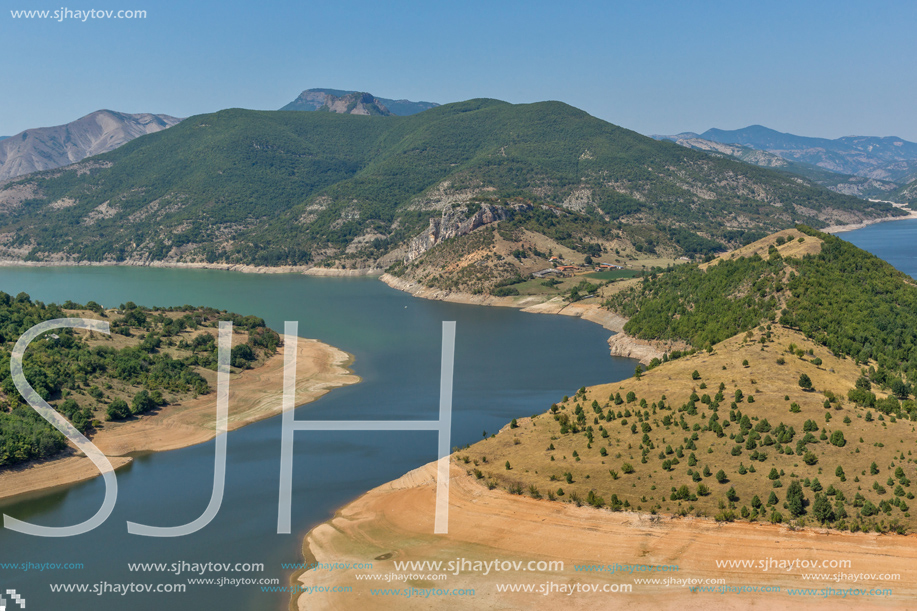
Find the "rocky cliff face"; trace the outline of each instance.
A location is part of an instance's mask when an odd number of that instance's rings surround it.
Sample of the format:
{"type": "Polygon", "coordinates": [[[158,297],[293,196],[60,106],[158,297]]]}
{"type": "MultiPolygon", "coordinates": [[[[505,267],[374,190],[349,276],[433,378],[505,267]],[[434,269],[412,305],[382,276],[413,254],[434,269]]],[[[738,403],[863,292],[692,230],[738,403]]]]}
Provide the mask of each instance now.
{"type": "Polygon", "coordinates": [[[350,114],[373,114],[405,116],[415,114],[440,105],[432,102],[417,102],[404,99],[395,100],[375,97],[368,93],[330,89],[310,89],[304,91],[292,102],[279,110],[307,111],[326,110],[350,114]],[[354,104],[354,110],[346,110],[355,96],[361,97],[359,104],[354,104]],[[339,103],[346,98],[347,102],[339,103]]]}
{"type": "Polygon", "coordinates": [[[502,220],[510,218],[514,211],[531,209],[531,204],[519,204],[510,208],[484,204],[469,217],[468,208],[463,206],[443,210],[441,217],[437,218],[431,218],[429,227],[419,235],[412,239],[408,245],[405,259],[406,263],[413,261],[427,251],[446,239],[467,234],[482,226],[502,220]]]}
{"type": "Polygon", "coordinates": [[[303,92],[291,103],[281,109],[282,110],[327,111],[342,114],[388,116],[393,114],[383,103],[371,94],[363,92],[340,92],[333,90],[308,90],[303,92]]]}
{"type": "Polygon", "coordinates": [[[140,136],[160,131],[178,123],[182,120],[168,115],[140,114],[128,114],[104,110],[100,110],[67,124],[54,127],[31,129],[0,141],[0,181],[37,171],[51,169],[75,163],[87,157],[110,151],[140,136]]]}

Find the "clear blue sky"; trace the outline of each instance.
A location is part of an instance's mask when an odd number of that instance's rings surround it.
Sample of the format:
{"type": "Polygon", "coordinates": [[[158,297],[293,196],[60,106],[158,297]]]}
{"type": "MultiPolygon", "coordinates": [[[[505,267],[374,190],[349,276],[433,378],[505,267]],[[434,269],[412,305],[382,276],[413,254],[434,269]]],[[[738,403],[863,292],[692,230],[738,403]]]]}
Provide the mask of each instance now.
{"type": "Polygon", "coordinates": [[[0,19],[0,135],[11,135],[26,128],[65,123],[99,108],[186,116],[232,107],[276,109],[292,100],[302,89],[317,87],[367,90],[378,96],[446,102],[486,96],[518,103],[555,99],[570,103],[594,115],[645,134],[741,127],[756,123],[797,134],[830,137],[849,135],[896,135],[917,142],[917,36],[917,2],[576,2],[357,2],[346,0],[250,2],[235,0],[55,0],[2,0],[0,19]],[[147,19],[68,21],[12,19],[11,9],[61,9],[144,9],[147,19]]]}

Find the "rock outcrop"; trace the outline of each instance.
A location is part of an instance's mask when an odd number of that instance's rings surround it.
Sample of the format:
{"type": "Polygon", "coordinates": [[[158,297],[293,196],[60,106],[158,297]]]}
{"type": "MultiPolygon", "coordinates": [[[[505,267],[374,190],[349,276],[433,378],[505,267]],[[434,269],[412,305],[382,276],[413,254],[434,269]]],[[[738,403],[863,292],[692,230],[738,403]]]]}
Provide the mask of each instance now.
{"type": "Polygon", "coordinates": [[[677,350],[689,350],[691,346],[683,342],[666,342],[643,340],[635,338],[623,332],[619,332],[608,339],[611,355],[636,359],[646,366],[655,358],[661,359],[665,353],[677,350]]]}
{"type": "Polygon", "coordinates": [[[485,204],[468,217],[468,208],[464,206],[443,210],[441,217],[437,218],[431,218],[429,227],[423,232],[411,240],[407,248],[405,262],[410,262],[418,258],[425,252],[445,240],[454,237],[468,234],[478,228],[492,223],[510,218],[515,211],[532,209],[531,204],[518,204],[508,208],[489,204],[485,204]]]}
{"type": "Polygon", "coordinates": [[[336,92],[340,95],[323,90],[306,90],[295,100],[280,110],[326,111],[341,114],[388,116],[393,114],[382,102],[369,93],[363,92],[336,92]]]}
{"type": "Polygon", "coordinates": [[[310,89],[302,92],[295,100],[281,108],[280,110],[307,111],[323,110],[340,113],[351,114],[397,115],[402,116],[415,114],[440,105],[432,102],[416,102],[404,99],[395,100],[376,97],[364,92],[329,89],[310,89]]]}

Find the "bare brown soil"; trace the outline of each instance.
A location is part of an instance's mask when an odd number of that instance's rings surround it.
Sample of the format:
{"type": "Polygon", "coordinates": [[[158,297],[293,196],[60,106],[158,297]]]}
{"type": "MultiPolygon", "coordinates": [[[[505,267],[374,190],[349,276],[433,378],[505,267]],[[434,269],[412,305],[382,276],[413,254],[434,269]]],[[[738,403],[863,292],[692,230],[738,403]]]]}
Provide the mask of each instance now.
{"type": "Polygon", "coordinates": [[[458,466],[452,466],[449,535],[433,535],[436,466],[433,462],[369,492],[340,510],[334,519],[310,531],[303,548],[319,562],[372,562],[372,570],[311,570],[298,577],[303,586],[350,586],[351,592],[315,592],[298,597],[300,610],[401,609],[669,609],[912,608],[917,589],[917,537],[807,530],[798,532],[778,525],[741,523],[719,524],[711,520],[662,517],[626,512],[617,513],[512,495],[498,489],[489,490],[458,466]],[[563,560],[564,570],[448,574],[446,580],[372,581],[356,579],[356,573],[383,575],[395,572],[394,561],[449,561],[460,557],[473,561],[563,560]],[[790,570],[716,567],[716,560],[790,560],[797,559],[850,560],[850,569],[790,570]],[[780,587],[780,592],[696,593],[683,586],[634,584],[635,578],[722,579],[725,586],[780,587]],[[534,584],[536,589],[547,583],[564,584],[632,585],[630,593],[499,593],[496,584],[534,584]],[[574,565],[611,565],[615,564],[678,565],[677,573],[587,573],[575,571],[574,565]],[[372,596],[370,588],[409,588],[474,589],[474,596],[372,596]],[[804,580],[803,573],[838,573],[900,574],[900,579],[840,580],[804,580]],[[892,589],[892,596],[821,596],[820,591],[824,588],[892,589]],[[788,588],[812,588],[820,593],[813,596],[792,596],[788,588]]]}

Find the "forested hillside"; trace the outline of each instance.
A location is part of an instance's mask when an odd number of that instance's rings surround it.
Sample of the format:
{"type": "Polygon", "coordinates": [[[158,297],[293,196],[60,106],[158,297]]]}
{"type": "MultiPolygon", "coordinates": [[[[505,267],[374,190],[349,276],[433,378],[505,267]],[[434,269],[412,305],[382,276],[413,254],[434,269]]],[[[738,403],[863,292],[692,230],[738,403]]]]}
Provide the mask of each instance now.
{"type": "Polygon", "coordinates": [[[235,330],[247,333],[247,339],[233,343],[231,366],[239,370],[251,367],[275,352],[280,341],[277,333],[265,327],[263,319],[202,308],[147,309],[131,303],[123,304],[116,310],[105,310],[93,301],[83,306],[69,302],[61,306],[34,301],[24,292],[14,297],[0,291],[0,467],[60,453],[66,446],[65,438],[26,404],[14,386],[10,373],[10,355],[13,345],[25,331],[42,321],[78,314],[84,317],[110,321],[111,335],[62,328],[44,334],[32,342],[26,352],[23,363],[25,377],[38,394],[69,420],[80,431],[89,436],[106,421],[137,418],[172,402],[210,392],[212,388],[203,374],[217,367],[216,328],[220,320],[232,320],[235,330]]]}
{"type": "Polygon", "coordinates": [[[513,421],[498,433],[456,453],[460,465],[491,488],[503,487],[510,493],[601,508],[714,518],[718,521],[746,520],[904,534],[917,526],[911,511],[917,467],[911,448],[917,440],[917,404],[913,399],[917,374],[917,288],[912,278],[839,238],[800,225],[721,256],[667,270],[655,269],[634,287],[614,294],[605,304],[631,318],[624,330],[640,338],[688,340],[696,348],[668,353],[637,369],[632,379],[586,388],[559,400],[545,413],[513,421]]]}
{"type": "Polygon", "coordinates": [[[649,275],[640,286],[615,295],[606,305],[630,318],[624,329],[637,337],[649,339],[682,339],[701,349],[771,320],[797,330],[837,354],[852,357],[858,362],[877,362],[877,380],[890,382],[903,374],[911,381],[917,380],[917,287],[912,279],[885,262],[839,238],[800,225],[798,232],[768,237],[757,245],[759,251],[749,256],[726,255],[707,264],[692,264],[649,275]],[[791,251],[806,244],[818,246],[803,255],[791,251]]]}
{"type": "Polygon", "coordinates": [[[517,106],[494,100],[473,100],[437,107],[412,116],[358,116],[329,113],[260,112],[234,109],[188,119],[168,130],[140,138],[112,152],[66,168],[32,175],[0,187],[0,246],[6,258],[61,261],[188,261],[275,265],[318,264],[335,267],[384,267],[405,256],[408,243],[446,211],[471,217],[485,207],[525,228],[584,246],[608,240],[608,233],[631,227],[653,234],[646,247],[668,249],[674,254],[694,254],[697,242],[717,248],[732,247],[801,221],[817,227],[899,213],[888,205],[835,194],[801,179],[647,138],[555,101],[517,106]]]}

